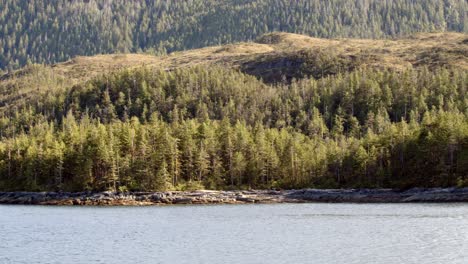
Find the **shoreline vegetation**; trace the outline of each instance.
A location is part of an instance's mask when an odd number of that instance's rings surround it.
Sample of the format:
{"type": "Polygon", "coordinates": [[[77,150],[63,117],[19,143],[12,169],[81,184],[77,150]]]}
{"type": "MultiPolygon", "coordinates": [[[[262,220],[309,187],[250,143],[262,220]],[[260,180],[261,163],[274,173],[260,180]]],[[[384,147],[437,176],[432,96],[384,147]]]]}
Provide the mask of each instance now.
{"type": "Polygon", "coordinates": [[[150,192],[79,192],[75,193],[65,192],[0,192],[0,204],[21,205],[48,205],[71,206],[140,206],[190,204],[255,204],[292,203],[318,203],[322,202],[333,203],[435,203],[468,202],[468,188],[414,188],[406,190],[386,189],[312,189],[290,190],[265,190],[231,191],[214,191],[210,190],[188,191],[150,192]]]}

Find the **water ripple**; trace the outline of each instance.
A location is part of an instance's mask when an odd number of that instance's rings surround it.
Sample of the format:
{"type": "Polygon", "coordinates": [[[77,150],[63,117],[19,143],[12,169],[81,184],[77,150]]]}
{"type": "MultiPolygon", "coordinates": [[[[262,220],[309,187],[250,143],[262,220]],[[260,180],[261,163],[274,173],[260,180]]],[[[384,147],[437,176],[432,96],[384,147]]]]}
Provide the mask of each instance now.
{"type": "Polygon", "coordinates": [[[283,204],[277,205],[144,207],[105,208],[0,206],[0,264],[99,263],[286,263],[391,263],[427,264],[434,263],[465,263],[468,258],[468,205],[408,204],[283,204]]]}

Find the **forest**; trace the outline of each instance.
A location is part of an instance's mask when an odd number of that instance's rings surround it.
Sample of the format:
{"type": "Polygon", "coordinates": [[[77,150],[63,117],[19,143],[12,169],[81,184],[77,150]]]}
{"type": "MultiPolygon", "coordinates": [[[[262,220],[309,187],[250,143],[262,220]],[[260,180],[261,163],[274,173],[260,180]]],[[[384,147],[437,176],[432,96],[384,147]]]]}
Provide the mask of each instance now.
{"type": "Polygon", "coordinates": [[[155,0],[77,0],[0,0],[0,191],[139,191],[207,189],[394,188],[468,186],[468,25],[466,0],[295,0],[155,0]]]}
{"type": "Polygon", "coordinates": [[[3,100],[0,122],[0,190],[16,191],[21,190],[37,191],[56,190],[70,191],[97,190],[138,191],[208,189],[292,188],[392,188],[468,186],[468,72],[464,69],[415,67],[400,71],[375,69],[363,67],[318,78],[310,77],[268,84],[239,70],[213,66],[195,66],[168,71],[152,67],[141,67],[108,73],[65,89],[50,89],[34,97],[9,104],[3,100]]]}
{"type": "Polygon", "coordinates": [[[465,0],[326,0],[192,0],[188,1],[170,0],[79,0],[75,1],[63,0],[0,0],[0,70],[10,71],[32,63],[49,64],[68,60],[78,55],[89,55],[115,53],[134,53],[165,54],[170,52],[222,44],[253,40],[265,33],[277,31],[288,32],[326,38],[391,38],[403,36],[418,32],[468,32],[467,16],[468,4],[465,0]]]}

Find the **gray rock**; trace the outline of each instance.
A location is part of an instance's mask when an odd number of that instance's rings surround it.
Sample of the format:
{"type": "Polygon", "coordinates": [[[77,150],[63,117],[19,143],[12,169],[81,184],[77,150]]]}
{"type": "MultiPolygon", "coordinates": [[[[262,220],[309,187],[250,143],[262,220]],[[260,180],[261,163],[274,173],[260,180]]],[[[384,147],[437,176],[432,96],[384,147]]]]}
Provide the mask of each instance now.
{"type": "Polygon", "coordinates": [[[315,189],[277,191],[265,190],[235,191],[207,191],[185,192],[157,192],[153,193],[145,192],[121,193],[105,192],[101,193],[83,192],[78,193],[52,192],[35,193],[31,192],[0,192],[0,204],[39,204],[62,205],[121,205],[162,204],[196,204],[219,203],[279,203],[326,202],[345,202],[368,203],[384,202],[389,203],[430,202],[468,202],[468,188],[414,188],[408,190],[374,189],[321,190],[315,189]]]}
{"type": "Polygon", "coordinates": [[[190,198],[178,197],[174,199],[173,202],[175,204],[192,204],[192,199],[190,198]]]}

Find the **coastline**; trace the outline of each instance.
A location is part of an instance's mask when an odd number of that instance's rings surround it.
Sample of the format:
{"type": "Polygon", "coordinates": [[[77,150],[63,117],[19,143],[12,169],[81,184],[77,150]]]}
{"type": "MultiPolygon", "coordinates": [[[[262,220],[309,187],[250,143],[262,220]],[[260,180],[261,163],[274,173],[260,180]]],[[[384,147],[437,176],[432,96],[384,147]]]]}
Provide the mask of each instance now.
{"type": "Polygon", "coordinates": [[[284,203],[311,203],[315,202],[328,203],[420,203],[424,202],[433,203],[468,202],[468,188],[415,188],[406,190],[382,189],[318,189],[284,190],[279,191],[273,190],[227,191],[197,191],[137,192],[120,193],[110,192],[79,192],[75,193],[63,192],[0,192],[0,204],[44,205],[83,206],[139,206],[185,204],[221,204],[284,203]]]}

